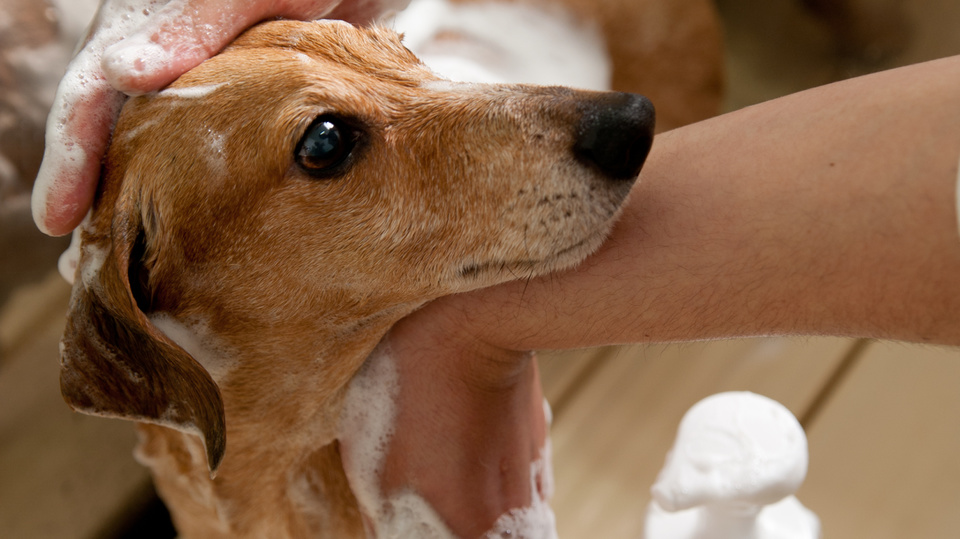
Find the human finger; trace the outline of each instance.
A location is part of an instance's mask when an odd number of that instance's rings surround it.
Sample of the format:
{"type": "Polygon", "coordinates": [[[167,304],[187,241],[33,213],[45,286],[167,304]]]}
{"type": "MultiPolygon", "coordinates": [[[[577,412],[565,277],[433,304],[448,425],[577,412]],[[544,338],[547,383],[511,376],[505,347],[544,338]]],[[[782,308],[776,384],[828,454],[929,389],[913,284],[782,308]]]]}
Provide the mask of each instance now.
{"type": "Polygon", "coordinates": [[[114,88],[131,95],[141,94],[162,88],[187,71],[218,52],[245,29],[264,19],[278,17],[307,20],[323,17],[339,5],[341,0],[291,0],[280,2],[265,0],[172,0],[152,16],[133,34],[105,49],[102,68],[108,80],[114,88]]]}
{"type": "Polygon", "coordinates": [[[32,198],[32,210],[36,224],[44,233],[55,236],[66,234],[78,225],[91,205],[99,176],[101,163],[115,119],[125,97],[113,90],[99,71],[89,69],[91,63],[100,60],[83,54],[70,65],[58,89],[53,107],[47,122],[44,157],[34,187],[32,198]]]}

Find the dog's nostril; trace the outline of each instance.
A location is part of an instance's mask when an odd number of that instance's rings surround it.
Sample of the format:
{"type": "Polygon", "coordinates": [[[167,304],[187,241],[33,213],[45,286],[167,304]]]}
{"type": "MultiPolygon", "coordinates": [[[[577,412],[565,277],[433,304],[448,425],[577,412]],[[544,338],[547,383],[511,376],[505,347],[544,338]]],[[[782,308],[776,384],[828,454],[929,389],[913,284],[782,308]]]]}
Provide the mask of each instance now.
{"type": "Polygon", "coordinates": [[[651,148],[655,121],[654,107],[647,98],[639,95],[623,93],[611,93],[582,104],[582,115],[574,149],[575,156],[582,162],[597,168],[607,177],[614,180],[634,180],[638,175],[651,148]]]}

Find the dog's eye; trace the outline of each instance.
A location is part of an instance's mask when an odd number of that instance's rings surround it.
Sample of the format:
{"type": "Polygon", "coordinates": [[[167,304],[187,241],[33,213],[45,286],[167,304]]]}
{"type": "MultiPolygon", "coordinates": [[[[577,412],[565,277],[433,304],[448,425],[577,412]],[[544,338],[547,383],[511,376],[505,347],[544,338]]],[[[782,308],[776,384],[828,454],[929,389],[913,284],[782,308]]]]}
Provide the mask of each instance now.
{"type": "Polygon", "coordinates": [[[308,129],[299,143],[295,155],[298,164],[310,174],[320,174],[331,173],[348,158],[355,144],[355,135],[352,129],[339,119],[328,117],[321,117],[314,121],[308,129]]]}

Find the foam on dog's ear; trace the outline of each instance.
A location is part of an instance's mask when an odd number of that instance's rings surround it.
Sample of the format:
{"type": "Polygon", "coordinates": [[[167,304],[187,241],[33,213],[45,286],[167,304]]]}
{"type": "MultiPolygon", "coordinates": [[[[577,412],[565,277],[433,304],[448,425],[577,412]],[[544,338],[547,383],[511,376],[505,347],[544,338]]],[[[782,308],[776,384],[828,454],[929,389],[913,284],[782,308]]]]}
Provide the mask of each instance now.
{"type": "Polygon", "coordinates": [[[225,451],[225,424],[222,397],[214,381],[200,364],[153,325],[137,304],[143,293],[131,289],[131,274],[137,288],[141,268],[138,244],[142,242],[143,229],[137,212],[128,207],[124,212],[118,209],[112,220],[101,216],[84,235],[81,257],[61,349],[61,392],[66,402],[77,411],[100,416],[115,417],[157,424],[200,435],[204,442],[211,474],[218,468],[225,451]]]}

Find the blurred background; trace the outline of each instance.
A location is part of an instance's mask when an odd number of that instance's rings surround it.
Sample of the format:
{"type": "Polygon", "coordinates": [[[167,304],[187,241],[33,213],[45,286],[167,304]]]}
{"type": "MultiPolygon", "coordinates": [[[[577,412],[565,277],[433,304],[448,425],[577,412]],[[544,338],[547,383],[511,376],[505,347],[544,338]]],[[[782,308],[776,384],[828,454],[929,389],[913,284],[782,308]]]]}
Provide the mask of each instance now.
{"type": "MultiPolygon", "coordinates": [[[[684,411],[704,396],[724,390],[753,390],[783,402],[800,418],[808,433],[811,455],[810,474],[798,498],[821,516],[826,538],[960,538],[960,351],[955,349],[829,338],[787,339],[776,338],[679,345],[614,348],[546,355],[541,360],[545,391],[554,409],[553,444],[557,492],[553,503],[561,537],[639,538],[649,492],[684,411]]],[[[0,538],[75,538],[170,537],[174,534],[145,470],[132,460],[135,432],[129,423],[86,417],[70,412],[59,397],[57,357],[70,289],[54,270],[67,239],[46,237],[35,230],[29,212],[29,192],[42,152],[43,125],[54,87],[95,5],[92,0],[0,0],[0,538]]],[[[960,1],[947,0],[717,0],[726,35],[727,88],[724,109],[731,110],[851,76],[960,53],[960,1]]]]}

